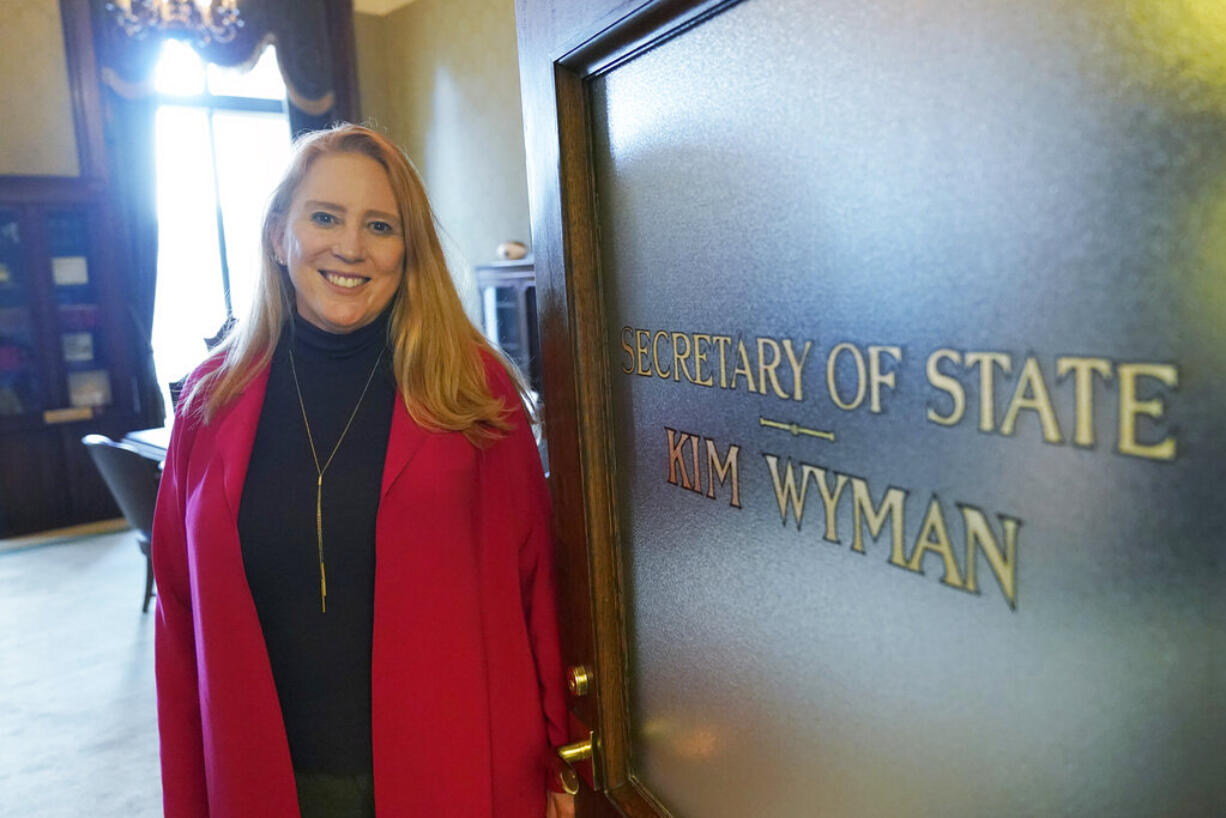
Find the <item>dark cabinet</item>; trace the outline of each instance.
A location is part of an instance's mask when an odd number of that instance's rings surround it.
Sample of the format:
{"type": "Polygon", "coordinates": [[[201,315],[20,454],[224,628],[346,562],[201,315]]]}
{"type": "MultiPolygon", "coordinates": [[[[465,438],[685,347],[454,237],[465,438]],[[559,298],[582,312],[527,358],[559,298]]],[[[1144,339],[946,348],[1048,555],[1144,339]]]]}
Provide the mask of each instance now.
{"type": "Polygon", "coordinates": [[[36,336],[29,277],[24,256],[23,235],[21,212],[15,209],[0,209],[0,416],[10,417],[41,408],[40,366],[38,359],[39,345],[36,336]]]}
{"type": "Polygon", "coordinates": [[[109,349],[112,340],[101,307],[100,264],[90,245],[90,214],[82,207],[29,206],[0,209],[0,417],[17,420],[19,426],[40,416],[48,423],[60,418],[88,419],[114,406],[114,362],[109,349]]]}
{"type": "MultiPolygon", "coordinates": [[[[119,512],[80,441],[85,434],[100,433],[116,438],[131,430],[161,424],[161,407],[142,402],[136,387],[137,364],[147,353],[148,341],[131,308],[133,296],[122,283],[130,257],[117,214],[123,213],[110,174],[91,6],[81,0],[60,0],[60,14],[79,171],[77,176],[37,175],[46,169],[30,168],[30,175],[0,175],[0,538],[118,517],[119,512]]],[[[143,394],[153,392],[146,382],[143,394]]]]}
{"type": "Polygon", "coordinates": [[[31,180],[14,188],[0,184],[0,538],[109,518],[118,514],[79,441],[87,433],[101,433],[115,437],[149,422],[139,403],[132,364],[132,327],[126,316],[114,266],[106,204],[77,180],[31,180]]]}

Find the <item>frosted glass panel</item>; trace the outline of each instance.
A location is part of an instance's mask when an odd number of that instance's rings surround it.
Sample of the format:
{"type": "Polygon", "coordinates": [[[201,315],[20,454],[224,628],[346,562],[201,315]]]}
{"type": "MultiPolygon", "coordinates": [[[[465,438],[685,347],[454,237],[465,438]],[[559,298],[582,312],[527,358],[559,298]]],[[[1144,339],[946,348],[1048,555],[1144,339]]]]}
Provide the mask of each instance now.
{"type": "Polygon", "coordinates": [[[1226,77],[1220,70],[1226,32],[1198,22],[1198,4],[1029,2],[747,0],[591,82],[592,130],[613,397],[617,500],[628,591],[635,774],[680,818],[761,815],[883,816],[1218,815],[1226,805],[1223,592],[1226,326],[1226,77]]]}

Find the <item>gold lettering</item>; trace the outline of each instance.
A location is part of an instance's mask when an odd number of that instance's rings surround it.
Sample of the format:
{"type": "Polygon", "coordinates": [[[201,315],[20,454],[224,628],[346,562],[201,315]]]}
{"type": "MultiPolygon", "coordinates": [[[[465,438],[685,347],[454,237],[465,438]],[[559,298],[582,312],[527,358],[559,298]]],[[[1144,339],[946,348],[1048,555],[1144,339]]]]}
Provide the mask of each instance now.
{"type": "Polygon", "coordinates": [[[673,348],[673,380],[679,382],[682,372],[690,383],[694,382],[687,365],[691,352],[691,345],[689,337],[681,332],[672,332],[671,337],[673,348]],[[680,348],[679,340],[684,342],[684,353],[680,348]]]}
{"type": "Polygon", "coordinates": [[[647,359],[648,355],[648,339],[651,331],[643,329],[636,329],[635,332],[637,354],[637,369],[636,374],[644,376],[650,376],[651,372],[646,368],[644,363],[647,359]]]}
{"type": "Polygon", "coordinates": [[[726,349],[733,339],[729,336],[716,335],[711,337],[718,347],[719,352],[720,388],[727,388],[726,371],[726,349]]]}
{"type": "Polygon", "coordinates": [[[800,359],[796,358],[795,351],[791,339],[783,339],[783,345],[793,376],[793,401],[803,401],[803,390],[802,371],[813,344],[813,341],[806,341],[800,359]]]}
{"type": "Polygon", "coordinates": [[[774,392],[778,397],[786,399],[788,395],[782,388],[779,382],[776,370],[782,361],[779,344],[774,339],[767,337],[759,337],[757,341],[759,380],[762,394],[767,394],[766,385],[768,377],[774,392]],[[769,363],[765,354],[768,347],[771,351],[769,363]]]}
{"type": "Polygon", "coordinates": [[[739,360],[738,364],[734,369],[730,387],[732,389],[736,389],[737,379],[737,375],[743,375],[748,382],[748,387],[749,391],[757,393],[759,391],[754,380],[753,371],[749,362],[746,348],[743,340],[738,339],[737,344],[737,352],[739,360]]]}
{"type": "Polygon", "coordinates": [[[693,490],[697,493],[702,494],[701,473],[699,466],[699,436],[695,435],[690,435],[692,463],[694,474],[694,485],[693,490]]]}
{"type": "Polygon", "coordinates": [[[994,366],[999,366],[1005,374],[1011,373],[1011,358],[1008,354],[973,352],[966,356],[966,367],[978,366],[980,378],[980,413],[979,430],[986,432],[993,432],[995,407],[994,392],[994,366]]]}
{"type": "Polygon", "coordinates": [[[803,519],[807,477],[803,469],[801,482],[798,490],[796,484],[794,470],[790,457],[787,463],[785,476],[781,476],[778,466],[778,456],[763,453],[771,474],[773,488],[781,516],[781,523],[786,527],[789,505],[796,520],[797,531],[801,529],[803,519]]]}
{"type": "Polygon", "coordinates": [[[634,374],[634,352],[629,337],[633,335],[633,328],[629,326],[624,326],[621,330],[620,337],[621,345],[627,356],[627,363],[622,367],[622,371],[627,374],[634,374]]]}
{"type": "Polygon", "coordinates": [[[958,380],[939,371],[939,362],[945,358],[960,366],[961,355],[954,349],[942,348],[934,351],[928,358],[926,366],[927,379],[931,385],[948,393],[952,399],[952,409],[948,415],[942,417],[929,405],[927,409],[927,420],[946,426],[954,426],[962,420],[965,410],[965,392],[962,385],[958,380]]]}
{"type": "Polygon", "coordinates": [[[830,396],[835,405],[844,410],[853,410],[862,403],[866,390],[866,381],[865,365],[862,354],[854,344],[844,342],[837,345],[832,349],[827,362],[827,383],[830,396]],[[840,353],[846,351],[851,352],[857,375],[857,389],[855,398],[848,402],[843,401],[838,391],[835,379],[837,360],[840,353]]]}
{"type": "Polygon", "coordinates": [[[938,497],[934,493],[928,508],[910,560],[905,567],[923,575],[922,560],[928,551],[933,551],[941,555],[944,563],[945,571],[942,582],[957,588],[964,587],[949,539],[946,526],[938,497]]]}
{"type": "Polygon", "coordinates": [[[1165,408],[1160,397],[1142,401],[1137,399],[1137,379],[1141,377],[1154,378],[1172,389],[1178,385],[1178,373],[1175,366],[1155,363],[1127,363],[1118,365],[1119,387],[1119,421],[1118,438],[1119,450],[1122,454],[1159,460],[1174,460],[1176,453],[1176,440],[1172,435],[1155,444],[1142,444],[1137,439],[1136,419],[1138,415],[1148,415],[1158,422],[1162,417],[1165,408]]]}
{"type": "Polygon", "coordinates": [[[862,530],[862,523],[867,522],[870,536],[876,541],[888,517],[891,522],[892,545],[890,563],[902,567],[906,567],[903,545],[904,502],[907,494],[905,490],[894,487],[889,487],[883,496],[881,504],[874,510],[867,482],[857,477],[851,477],[853,496],[853,523],[854,529],[852,549],[864,554],[862,530]]]}
{"type": "Polygon", "coordinates": [[[826,471],[819,467],[804,464],[803,471],[803,478],[806,482],[811,474],[814,478],[819,490],[825,513],[825,531],[823,538],[830,542],[839,543],[836,512],[837,505],[848,478],[847,475],[835,472],[836,481],[833,493],[829,488],[826,479],[826,471]]]}
{"type": "Polygon", "coordinates": [[[694,382],[699,385],[711,387],[714,384],[713,377],[708,374],[704,380],[703,371],[703,365],[707,360],[708,352],[702,349],[702,343],[705,342],[709,348],[711,341],[711,335],[695,333],[693,336],[693,351],[695,366],[695,378],[694,382]]]}
{"type": "Polygon", "coordinates": [[[1049,443],[1062,443],[1063,439],[1050,398],[1036,358],[1027,357],[1000,429],[1001,435],[1010,436],[1014,434],[1016,421],[1021,410],[1026,409],[1036,411],[1040,419],[1044,440],[1049,443]]]}
{"type": "Polygon", "coordinates": [[[1109,360],[1102,358],[1064,356],[1057,359],[1057,376],[1063,378],[1070,372],[1074,372],[1075,406],[1075,423],[1074,444],[1091,448],[1095,442],[1094,428],[1093,395],[1094,375],[1097,374],[1105,380],[1111,380],[1111,364],[1109,360]]]}
{"type": "Polygon", "coordinates": [[[681,452],[683,446],[690,436],[685,433],[679,433],[674,429],[666,427],[669,455],[669,471],[668,482],[674,485],[680,485],[684,488],[692,490],[693,486],[686,472],[685,465],[681,452]],[[678,480],[678,471],[680,476],[680,484],[678,480]]]}
{"type": "Polygon", "coordinates": [[[967,537],[965,590],[977,593],[976,558],[977,549],[982,549],[989,562],[1004,595],[1011,608],[1016,609],[1017,534],[1022,522],[1017,519],[998,514],[1004,534],[1005,548],[1003,553],[990,525],[979,508],[958,503],[963,516],[967,537]]]}
{"type": "Polygon", "coordinates": [[[715,499],[715,485],[716,479],[722,486],[728,478],[731,482],[731,494],[730,505],[736,508],[741,508],[739,496],[739,486],[738,463],[740,446],[734,444],[730,444],[727,456],[721,464],[716,445],[713,440],[706,438],[708,469],[708,485],[706,497],[715,499]]]}
{"type": "Polygon", "coordinates": [[[883,385],[895,389],[896,377],[895,372],[882,373],[881,354],[886,353],[890,355],[897,361],[901,361],[903,351],[897,346],[883,346],[871,345],[868,347],[869,359],[870,413],[881,413],[880,391],[883,385]]]}
{"type": "Polygon", "coordinates": [[[661,330],[655,333],[652,340],[652,358],[655,374],[662,379],[667,379],[670,373],[662,369],[660,365],[658,351],[658,344],[661,338],[667,339],[669,336],[668,332],[661,330]]]}

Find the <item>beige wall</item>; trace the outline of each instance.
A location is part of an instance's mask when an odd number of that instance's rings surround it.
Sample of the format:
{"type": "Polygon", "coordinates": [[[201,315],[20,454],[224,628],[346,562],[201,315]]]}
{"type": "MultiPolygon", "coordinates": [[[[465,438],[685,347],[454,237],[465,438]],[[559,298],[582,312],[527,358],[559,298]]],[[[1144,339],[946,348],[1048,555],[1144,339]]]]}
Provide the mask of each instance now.
{"type": "Polygon", "coordinates": [[[4,112],[0,133],[0,175],[79,175],[79,167],[59,5],[58,0],[5,0],[2,7],[4,20],[0,27],[0,111],[4,112]]]}
{"type": "Polygon", "coordinates": [[[404,147],[423,175],[439,220],[466,262],[478,265],[495,259],[495,248],[500,242],[514,238],[530,245],[527,189],[513,0],[417,0],[383,17],[355,14],[362,113],[404,147]]]}
{"type": "Polygon", "coordinates": [[[354,14],[354,24],[360,104],[363,116],[368,122],[386,128],[385,113],[389,108],[386,80],[385,38],[382,34],[386,17],[360,13],[354,14]]]}

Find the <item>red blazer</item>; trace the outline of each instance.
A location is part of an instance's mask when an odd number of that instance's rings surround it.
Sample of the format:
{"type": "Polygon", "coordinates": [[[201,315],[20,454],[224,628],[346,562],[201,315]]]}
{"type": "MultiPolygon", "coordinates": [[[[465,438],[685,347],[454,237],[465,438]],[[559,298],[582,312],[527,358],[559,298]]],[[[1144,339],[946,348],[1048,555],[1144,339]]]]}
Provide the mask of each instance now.
{"type": "MultiPolygon", "coordinates": [[[[372,737],[376,809],[380,818],[431,816],[542,818],[554,768],[552,747],[567,740],[556,618],[549,502],[538,455],[523,411],[509,436],[480,451],[458,433],[430,433],[417,426],[398,399],[390,430],[376,529],[376,563],[372,671],[372,737]]],[[[156,670],[165,816],[188,816],[286,818],[299,816],[291,759],[263,636],[243,566],[237,530],[237,513],[267,383],[267,370],[207,426],[179,416],[174,426],[157,504],[152,545],[157,588],[156,670]]],[[[488,367],[494,392],[514,407],[519,401],[500,366],[488,367]]]]}

